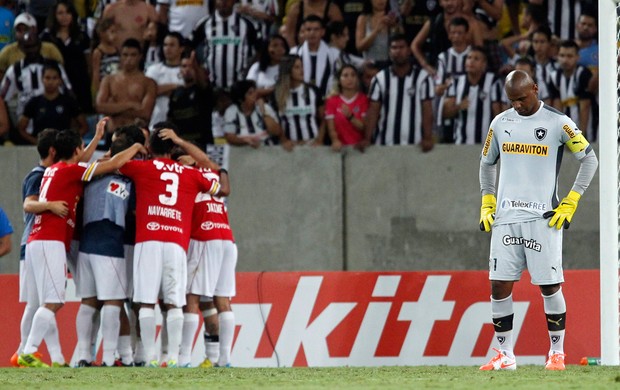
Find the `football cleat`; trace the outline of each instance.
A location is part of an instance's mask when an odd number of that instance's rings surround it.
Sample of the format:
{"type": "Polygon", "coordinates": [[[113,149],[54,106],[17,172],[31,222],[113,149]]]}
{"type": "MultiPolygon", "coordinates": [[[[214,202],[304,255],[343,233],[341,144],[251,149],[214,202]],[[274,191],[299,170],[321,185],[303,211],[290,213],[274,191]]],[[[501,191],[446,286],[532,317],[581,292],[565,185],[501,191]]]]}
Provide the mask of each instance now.
{"type": "Polygon", "coordinates": [[[224,365],[215,364],[213,367],[218,368],[231,368],[231,365],[232,364],[228,363],[224,365]]]}
{"type": "Polygon", "coordinates": [[[565,354],[561,353],[554,353],[549,356],[549,357],[545,364],[545,369],[550,370],[565,370],[565,364],[564,362],[565,358],[565,354]]]}
{"type": "Polygon", "coordinates": [[[43,362],[41,354],[37,352],[30,354],[21,354],[18,359],[18,364],[23,367],[42,368],[49,368],[49,365],[43,362]]]}
{"type": "Polygon", "coordinates": [[[10,365],[13,367],[20,367],[19,363],[18,362],[19,356],[17,352],[15,353],[14,353],[10,359],[10,365]]]}
{"type": "Polygon", "coordinates": [[[134,363],[133,362],[128,364],[123,363],[122,359],[116,358],[113,364],[114,367],[133,367],[134,365],[134,363]]]}
{"type": "Polygon", "coordinates": [[[152,360],[147,364],[149,365],[145,365],[145,367],[152,368],[156,368],[160,367],[159,362],[156,360],[152,360]]]}
{"type": "Polygon", "coordinates": [[[480,367],[480,370],[516,370],[517,366],[516,363],[516,359],[509,357],[501,352],[500,350],[493,348],[498,354],[494,357],[486,364],[480,367]]]}
{"type": "Polygon", "coordinates": [[[173,368],[177,368],[178,366],[177,361],[175,360],[170,360],[166,363],[167,362],[162,363],[162,367],[173,368]],[[166,364],[166,366],[163,365],[166,364]]]}
{"type": "Polygon", "coordinates": [[[70,367],[68,363],[53,362],[51,366],[53,368],[68,368],[70,367]]]}
{"type": "Polygon", "coordinates": [[[79,360],[75,366],[77,368],[93,367],[93,363],[83,359],[81,360],[79,360]]]}
{"type": "Polygon", "coordinates": [[[133,366],[138,367],[144,367],[146,364],[146,362],[142,361],[134,361],[133,366]]]}
{"type": "Polygon", "coordinates": [[[213,367],[213,363],[207,358],[198,366],[201,368],[211,368],[213,367]]]}

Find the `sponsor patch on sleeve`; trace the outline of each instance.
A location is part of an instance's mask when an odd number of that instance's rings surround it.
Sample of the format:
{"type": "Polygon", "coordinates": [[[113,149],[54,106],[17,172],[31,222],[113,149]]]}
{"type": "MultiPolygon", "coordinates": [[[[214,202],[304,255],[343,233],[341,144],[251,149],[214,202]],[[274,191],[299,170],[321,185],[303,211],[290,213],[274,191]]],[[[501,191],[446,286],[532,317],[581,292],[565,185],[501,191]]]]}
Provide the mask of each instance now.
{"type": "Polygon", "coordinates": [[[484,144],[482,155],[483,153],[483,156],[487,156],[492,140],[493,136],[493,129],[491,128],[490,127],[484,144]]]}
{"type": "Polygon", "coordinates": [[[567,124],[565,124],[562,128],[569,137],[570,138],[574,138],[576,135],[575,131],[567,124]]]}

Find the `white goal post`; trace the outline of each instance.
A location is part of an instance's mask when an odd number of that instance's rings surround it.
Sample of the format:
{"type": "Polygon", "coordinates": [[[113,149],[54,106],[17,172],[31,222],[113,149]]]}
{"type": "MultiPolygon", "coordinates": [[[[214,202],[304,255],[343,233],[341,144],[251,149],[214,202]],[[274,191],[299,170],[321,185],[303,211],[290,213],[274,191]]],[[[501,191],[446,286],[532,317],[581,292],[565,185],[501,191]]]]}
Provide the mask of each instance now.
{"type": "Polygon", "coordinates": [[[599,5],[599,100],[600,104],[599,137],[600,225],[600,300],[601,340],[601,365],[620,365],[620,323],[619,296],[620,292],[619,277],[619,212],[619,134],[618,111],[620,107],[620,87],[617,82],[620,72],[618,61],[618,42],[620,42],[620,19],[617,14],[618,0],[600,0],[599,5]]]}

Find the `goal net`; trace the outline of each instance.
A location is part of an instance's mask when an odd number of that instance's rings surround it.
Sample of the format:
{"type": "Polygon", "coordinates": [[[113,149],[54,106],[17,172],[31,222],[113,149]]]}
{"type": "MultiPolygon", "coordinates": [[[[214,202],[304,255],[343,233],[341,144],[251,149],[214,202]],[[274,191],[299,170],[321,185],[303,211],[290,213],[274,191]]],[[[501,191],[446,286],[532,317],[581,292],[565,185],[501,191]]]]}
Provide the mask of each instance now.
{"type": "Polygon", "coordinates": [[[620,329],[619,240],[619,227],[620,189],[619,185],[620,137],[618,115],[620,108],[620,65],[618,61],[620,57],[619,47],[620,39],[620,3],[616,0],[600,0],[599,5],[599,78],[600,124],[599,139],[600,225],[600,275],[601,365],[620,365],[620,329]]]}

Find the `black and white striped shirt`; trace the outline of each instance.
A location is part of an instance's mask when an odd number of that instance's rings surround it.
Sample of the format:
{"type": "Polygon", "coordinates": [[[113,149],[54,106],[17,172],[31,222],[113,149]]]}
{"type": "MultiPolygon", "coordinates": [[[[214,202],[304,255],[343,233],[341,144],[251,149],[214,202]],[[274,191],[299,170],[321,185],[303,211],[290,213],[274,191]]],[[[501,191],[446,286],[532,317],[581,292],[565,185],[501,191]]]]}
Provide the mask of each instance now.
{"type": "MultiPolygon", "coordinates": [[[[578,64],[577,67],[571,76],[567,77],[561,69],[556,70],[551,76],[550,81],[550,87],[554,96],[560,99],[563,108],[563,112],[573,120],[578,126],[580,122],[580,114],[579,101],[585,99],[590,99],[594,107],[594,103],[591,93],[587,91],[589,82],[592,77],[591,71],[587,68],[578,64]]],[[[591,108],[587,129],[581,129],[589,141],[595,141],[597,135],[595,130],[598,124],[597,118],[594,117],[592,107],[591,108]]]]}
{"type": "Polygon", "coordinates": [[[576,37],[576,27],[578,19],[582,12],[582,2],[585,5],[591,1],[577,0],[549,0],[547,5],[548,9],[548,19],[553,35],[557,36],[562,40],[574,40],[576,37]]]}
{"type": "Polygon", "coordinates": [[[423,102],[434,98],[434,84],[432,79],[426,71],[413,65],[411,71],[404,77],[399,77],[392,71],[392,67],[385,68],[372,79],[370,87],[369,98],[372,102],[381,102],[381,109],[376,131],[373,137],[374,143],[378,145],[402,145],[419,144],[423,137],[423,102]]]}
{"type": "Polygon", "coordinates": [[[471,51],[471,46],[468,46],[463,52],[459,53],[455,51],[452,47],[438,55],[437,73],[435,79],[435,84],[443,84],[447,78],[464,73],[465,71],[465,61],[469,52],[471,51]]]}
{"type": "Polygon", "coordinates": [[[224,116],[224,132],[234,134],[238,136],[259,136],[263,141],[263,145],[275,145],[278,140],[268,134],[264,119],[265,115],[271,117],[274,121],[278,120],[275,112],[268,103],[264,105],[265,113],[263,115],[257,105],[254,109],[251,114],[247,116],[243,113],[237,105],[233,104],[226,109],[224,116]]]}
{"type": "Polygon", "coordinates": [[[461,75],[456,78],[449,88],[447,94],[447,98],[455,98],[457,107],[466,97],[469,102],[468,110],[463,111],[459,111],[455,121],[454,136],[455,144],[478,144],[482,143],[484,137],[494,116],[492,108],[494,103],[501,102],[501,98],[503,91],[503,87],[500,79],[493,72],[486,72],[477,85],[472,85],[469,81],[466,74],[461,75]]]}
{"type": "Polygon", "coordinates": [[[249,67],[256,45],[256,33],[251,22],[234,11],[228,18],[222,18],[217,10],[213,15],[208,18],[204,24],[205,32],[205,51],[206,67],[209,71],[210,79],[216,88],[229,88],[237,81],[241,80],[249,67]]]}
{"type": "Polygon", "coordinates": [[[304,75],[304,81],[317,87],[322,97],[326,96],[328,91],[330,91],[332,86],[335,66],[338,60],[338,53],[334,51],[322,40],[316,52],[310,52],[307,42],[291,49],[290,54],[297,55],[302,59],[304,75]]]}
{"type": "Polygon", "coordinates": [[[43,75],[43,68],[46,63],[56,63],[60,69],[62,82],[61,91],[65,93],[71,90],[71,84],[63,66],[55,61],[47,59],[43,59],[39,62],[32,62],[22,59],[9,67],[6,72],[0,84],[0,95],[5,101],[10,100],[17,94],[18,100],[16,110],[17,117],[22,116],[26,103],[33,97],[44,94],[43,75]]]}
{"type": "MultiPolygon", "coordinates": [[[[323,100],[317,88],[308,84],[303,84],[298,87],[291,90],[287,100],[284,112],[278,112],[279,121],[287,138],[293,141],[310,141],[316,138],[319,133],[319,124],[317,120],[318,109],[323,105],[323,100]]],[[[278,106],[276,102],[275,106],[278,106]]]]}

